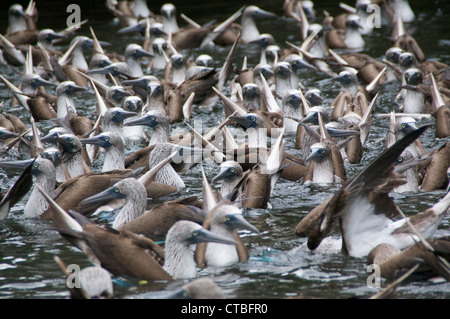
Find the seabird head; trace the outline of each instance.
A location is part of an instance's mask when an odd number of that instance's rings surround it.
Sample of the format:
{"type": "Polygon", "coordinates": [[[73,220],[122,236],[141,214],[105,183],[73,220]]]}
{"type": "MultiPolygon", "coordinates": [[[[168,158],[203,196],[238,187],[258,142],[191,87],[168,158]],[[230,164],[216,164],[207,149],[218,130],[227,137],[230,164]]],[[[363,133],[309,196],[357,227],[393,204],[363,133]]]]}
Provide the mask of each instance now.
{"type": "Polygon", "coordinates": [[[291,65],[287,62],[278,62],[274,67],[274,75],[276,78],[285,79],[290,79],[291,73],[292,75],[292,70],[291,65]]]}
{"type": "Polygon", "coordinates": [[[358,15],[354,14],[351,14],[347,16],[346,21],[346,27],[349,28],[356,30],[363,29],[363,27],[360,22],[360,18],[358,15]]]}
{"type": "Polygon", "coordinates": [[[133,112],[127,111],[120,107],[114,107],[112,108],[108,108],[108,109],[104,114],[102,118],[102,123],[108,122],[115,123],[121,123],[126,119],[137,115],[137,113],[133,112]]]}
{"type": "Polygon", "coordinates": [[[332,78],[332,80],[337,81],[344,87],[348,87],[356,85],[359,83],[358,79],[355,73],[347,71],[341,71],[338,76],[332,78]]]}
{"type": "Polygon", "coordinates": [[[75,95],[77,93],[83,91],[87,90],[86,89],[80,86],[79,86],[72,81],[63,81],[57,86],[56,90],[57,96],[63,96],[63,95],[71,97],[75,95]]]}
{"type": "Polygon", "coordinates": [[[67,152],[74,153],[82,150],[82,145],[79,138],[76,136],[72,134],[62,134],[56,137],[55,138],[55,139],[61,146],[64,152],[67,152]]]}
{"type": "Polygon", "coordinates": [[[400,55],[404,52],[401,48],[397,47],[392,47],[388,49],[385,54],[386,60],[391,62],[395,64],[399,64],[400,62],[400,55]]]}
{"type": "Polygon", "coordinates": [[[245,129],[249,129],[254,128],[252,129],[259,128],[263,128],[264,126],[264,122],[262,118],[258,114],[254,113],[250,113],[242,116],[230,116],[230,119],[234,121],[245,129]]]}
{"type": "Polygon", "coordinates": [[[125,55],[125,59],[131,58],[134,60],[139,60],[140,58],[147,57],[153,57],[153,54],[143,49],[141,45],[133,43],[134,44],[130,44],[126,47],[124,57],[125,55]]]}
{"type": "Polygon", "coordinates": [[[55,147],[49,147],[44,150],[41,156],[44,158],[52,161],[55,167],[56,167],[62,163],[62,155],[59,149],[55,147]]]}
{"type": "Polygon", "coordinates": [[[308,162],[312,161],[321,162],[327,158],[330,154],[330,152],[329,148],[322,143],[316,143],[312,145],[310,149],[310,153],[306,160],[308,162]]]}
{"type": "Polygon", "coordinates": [[[301,93],[300,91],[296,89],[292,89],[284,96],[282,100],[283,106],[288,106],[296,109],[300,107],[302,104],[301,93]]]}
{"type": "Polygon", "coordinates": [[[306,99],[312,107],[321,105],[323,101],[323,97],[321,95],[321,91],[318,89],[311,89],[307,91],[306,91],[304,95],[306,99]]]}
{"type": "Polygon", "coordinates": [[[39,31],[38,36],[38,41],[39,41],[43,44],[45,48],[52,48],[52,44],[53,40],[58,39],[64,39],[67,37],[66,36],[55,32],[54,30],[47,28],[39,31]]]}
{"type": "Polygon", "coordinates": [[[26,92],[25,88],[27,87],[33,89],[31,90],[35,90],[37,89],[41,86],[56,86],[56,84],[52,82],[48,81],[44,79],[39,75],[34,73],[28,73],[23,76],[22,83],[22,87],[26,92]]]}
{"type": "Polygon", "coordinates": [[[404,52],[400,54],[399,59],[399,63],[402,69],[405,70],[418,65],[418,62],[416,57],[413,53],[409,52],[404,52]]]}
{"type": "Polygon", "coordinates": [[[124,98],[132,95],[121,86],[110,86],[112,87],[108,87],[106,94],[106,99],[114,103],[121,103],[124,98]]]}
{"type": "Polygon", "coordinates": [[[268,46],[277,44],[274,38],[271,34],[267,33],[264,33],[259,35],[258,39],[254,40],[249,43],[253,43],[259,45],[262,49],[266,49],[268,46]]]}
{"type": "Polygon", "coordinates": [[[234,161],[226,161],[220,164],[220,172],[212,179],[212,183],[214,183],[221,180],[233,180],[233,179],[242,177],[243,171],[242,166],[238,163],[234,161]]]}
{"type": "Polygon", "coordinates": [[[197,66],[201,66],[210,68],[214,67],[214,61],[212,57],[208,54],[201,54],[196,58],[195,62],[197,66]]]}
{"type": "Polygon", "coordinates": [[[291,66],[293,72],[296,72],[300,70],[308,69],[313,70],[317,70],[317,68],[310,64],[304,59],[302,54],[291,54],[286,57],[285,57],[283,61],[288,62],[291,66]]]}
{"type": "Polygon", "coordinates": [[[56,128],[52,128],[47,134],[47,135],[41,138],[41,142],[49,142],[56,143],[56,137],[63,134],[69,134],[69,131],[66,129],[62,127],[54,127],[56,128]]]}
{"type": "Polygon", "coordinates": [[[202,242],[212,242],[235,245],[236,243],[235,241],[229,240],[217,235],[216,235],[200,226],[199,224],[190,221],[184,220],[175,223],[170,229],[167,234],[166,241],[167,243],[171,241],[176,242],[186,247],[195,244],[202,242]]]}
{"type": "Polygon", "coordinates": [[[423,74],[421,70],[417,68],[413,67],[406,70],[404,75],[406,83],[407,84],[415,86],[422,84],[423,80],[423,74]]]}
{"type": "Polygon", "coordinates": [[[219,205],[215,210],[212,221],[213,224],[220,224],[226,226],[230,230],[247,230],[252,232],[258,234],[260,233],[258,229],[249,223],[243,216],[241,210],[237,207],[233,205],[219,205]]]}
{"type": "Polygon", "coordinates": [[[123,99],[123,109],[127,111],[137,113],[137,114],[141,112],[143,107],[143,103],[142,99],[138,96],[128,96],[123,99]]]}
{"type": "Polygon", "coordinates": [[[394,130],[396,137],[396,139],[399,139],[408,134],[418,129],[417,124],[416,126],[416,121],[414,118],[407,116],[402,116],[400,117],[396,117],[395,126],[394,125],[394,130]]]}

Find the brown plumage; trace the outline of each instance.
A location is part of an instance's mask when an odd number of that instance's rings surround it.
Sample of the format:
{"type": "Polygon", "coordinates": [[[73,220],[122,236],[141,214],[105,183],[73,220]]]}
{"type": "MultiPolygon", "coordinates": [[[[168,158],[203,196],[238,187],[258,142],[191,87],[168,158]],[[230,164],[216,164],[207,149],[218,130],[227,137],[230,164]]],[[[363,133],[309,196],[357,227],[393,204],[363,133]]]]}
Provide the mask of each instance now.
{"type": "Polygon", "coordinates": [[[432,251],[420,242],[402,251],[398,250],[397,248],[387,244],[382,244],[376,247],[368,257],[367,264],[377,264],[380,268],[380,275],[388,280],[392,280],[396,279],[415,266],[420,265],[409,278],[409,280],[417,279],[419,280],[428,279],[437,276],[441,276],[450,281],[450,269],[448,269],[448,262],[445,266],[439,258],[444,258],[447,262],[450,261],[450,237],[441,237],[427,240],[428,244],[432,247],[432,251]]]}
{"type": "Polygon", "coordinates": [[[205,216],[199,213],[203,203],[195,197],[190,197],[181,199],[165,202],[156,206],[133,220],[118,228],[119,231],[127,231],[144,235],[148,237],[157,236],[165,236],[170,228],[179,220],[190,220],[200,224],[202,224],[205,216]]]}
{"type": "MultiPolygon", "coordinates": [[[[81,211],[80,202],[84,199],[108,188],[115,184],[118,180],[128,177],[133,176],[133,171],[129,170],[115,170],[102,173],[90,173],[69,179],[56,188],[54,195],[54,199],[64,210],[76,210],[81,211]]],[[[53,209],[51,207],[41,216],[45,220],[53,220],[53,209]]],[[[91,209],[90,211],[83,213],[92,213],[91,209]]]]}

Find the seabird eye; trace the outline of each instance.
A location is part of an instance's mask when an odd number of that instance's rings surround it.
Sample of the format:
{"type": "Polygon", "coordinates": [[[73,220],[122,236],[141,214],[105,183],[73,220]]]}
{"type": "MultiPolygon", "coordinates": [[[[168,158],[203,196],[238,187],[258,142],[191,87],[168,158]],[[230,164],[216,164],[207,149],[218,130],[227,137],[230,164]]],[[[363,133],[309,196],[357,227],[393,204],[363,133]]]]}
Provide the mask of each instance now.
{"type": "Polygon", "coordinates": [[[193,231],[195,232],[192,232],[192,236],[194,237],[198,236],[198,232],[197,231],[193,231]]]}
{"type": "Polygon", "coordinates": [[[114,192],[117,193],[119,192],[119,190],[116,186],[116,188],[114,188],[114,192]]]}
{"type": "Polygon", "coordinates": [[[153,114],[150,118],[152,121],[156,120],[156,118],[153,114]]]}
{"type": "Polygon", "coordinates": [[[256,121],[256,117],[252,116],[250,118],[251,121],[255,122],[256,121]]]}
{"type": "Polygon", "coordinates": [[[107,136],[105,136],[104,140],[108,142],[109,142],[110,138],[107,136]]]}
{"type": "Polygon", "coordinates": [[[233,173],[236,171],[234,170],[236,169],[232,168],[229,170],[233,173]]]}
{"type": "Polygon", "coordinates": [[[323,154],[325,153],[325,150],[324,149],[320,149],[320,153],[323,154]]]}
{"type": "Polygon", "coordinates": [[[36,163],[36,161],[33,165],[33,167],[38,168],[39,167],[39,163],[36,163]]]}
{"type": "Polygon", "coordinates": [[[401,126],[403,129],[406,128],[406,124],[404,123],[402,123],[401,126]]]}
{"type": "Polygon", "coordinates": [[[403,157],[399,156],[397,160],[398,162],[402,162],[403,161],[403,157]]]}

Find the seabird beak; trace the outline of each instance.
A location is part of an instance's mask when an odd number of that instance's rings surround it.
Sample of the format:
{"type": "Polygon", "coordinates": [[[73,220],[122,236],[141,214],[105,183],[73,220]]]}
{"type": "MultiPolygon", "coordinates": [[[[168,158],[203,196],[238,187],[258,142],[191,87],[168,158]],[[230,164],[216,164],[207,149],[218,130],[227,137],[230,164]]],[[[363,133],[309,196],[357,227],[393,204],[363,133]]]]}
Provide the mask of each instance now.
{"type": "Polygon", "coordinates": [[[137,59],[144,57],[154,57],[154,55],[147,51],[143,49],[139,48],[133,52],[133,56],[136,60],[137,59]]]}
{"type": "MultiPolygon", "coordinates": [[[[123,110],[122,109],[118,109],[118,110],[114,112],[113,118],[113,122],[118,123],[123,121],[126,119],[137,115],[137,113],[123,110]]],[[[126,125],[125,123],[122,125],[126,125]]]]}
{"type": "Polygon", "coordinates": [[[256,119],[254,116],[250,115],[246,115],[242,116],[230,116],[230,120],[234,120],[236,122],[240,125],[241,125],[246,129],[251,128],[255,128],[256,126],[256,119]]]}
{"type": "Polygon", "coordinates": [[[33,79],[32,85],[35,87],[46,86],[56,86],[56,84],[52,82],[46,80],[40,77],[33,79]]]}
{"type": "Polygon", "coordinates": [[[262,9],[258,8],[258,10],[255,10],[252,15],[253,18],[255,19],[272,18],[276,18],[277,16],[276,14],[268,11],[266,11],[262,9]]]}
{"type": "Polygon", "coordinates": [[[333,128],[329,128],[327,127],[326,129],[328,133],[331,137],[336,137],[334,138],[341,137],[346,137],[356,135],[358,134],[358,131],[352,130],[345,130],[333,128]]]}
{"type": "Polygon", "coordinates": [[[137,32],[144,34],[146,30],[146,25],[140,24],[142,23],[138,23],[136,24],[131,26],[125,27],[117,31],[119,32],[116,33],[121,34],[137,32]]]}
{"type": "Polygon", "coordinates": [[[221,180],[231,178],[235,176],[235,174],[231,169],[233,168],[229,167],[221,170],[218,175],[217,175],[212,179],[212,183],[214,183],[221,180]]]}
{"type": "Polygon", "coordinates": [[[311,152],[309,156],[306,158],[306,162],[317,161],[319,161],[323,159],[324,157],[324,151],[326,151],[322,148],[311,148],[311,152]]]}
{"type": "Polygon", "coordinates": [[[93,137],[88,138],[84,138],[80,139],[80,142],[83,144],[90,144],[97,145],[104,148],[108,148],[112,146],[112,144],[108,141],[110,140],[105,139],[102,134],[100,134],[93,137]]]}
{"type": "Polygon", "coordinates": [[[12,138],[16,138],[20,136],[19,134],[12,132],[11,132],[6,129],[0,129],[0,141],[5,140],[12,138]]]}
{"type": "Polygon", "coordinates": [[[56,141],[56,137],[60,134],[57,132],[52,132],[41,138],[41,142],[54,142],[56,141]]]}
{"type": "Polygon", "coordinates": [[[116,75],[117,71],[114,65],[109,65],[107,66],[102,68],[92,69],[87,71],[88,74],[109,74],[116,75]]]}
{"type": "Polygon", "coordinates": [[[257,234],[260,234],[259,230],[254,226],[247,221],[241,214],[231,214],[226,216],[228,220],[225,223],[227,226],[233,229],[245,229],[257,234]]]}
{"type": "Polygon", "coordinates": [[[144,115],[139,118],[128,121],[122,124],[125,126],[133,126],[142,125],[150,127],[156,127],[159,123],[156,119],[154,115],[148,114],[146,115],[144,115]]]}
{"type": "Polygon", "coordinates": [[[71,85],[67,85],[65,89],[65,93],[70,96],[71,96],[79,92],[86,91],[86,88],[79,86],[75,84],[69,84],[71,85]]]}
{"type": "Polygon", "coordinates": [[[36,159],[33,158],[31,159],[15,161],[0,161],[0,167],[5,168],[22,170],[24,169],[36,159]]]}
{"type": "Polygon", "coordinates": [[[191,244],[196,244],[202,242],[210,242],[226,244],[231,245],[237,245],[237,242],[228,239],[217,235],[205,229],[200,229],[193,232],[191,237],[187,241],[191,244]]]}
{"type": "Polygon", "coordinates": [[[59,143],[62,147],[64,151],[71,151],[73,147],[73,141],[71,137],[69,137],[57,135],[57,136],[54,137],[55,141],[59,143]]]}
{"type": "Polygon", "coordinates": [[[318,125],[318,115],[319,113],[315,111],[310,111],[312,112],[308,112],[307,116],[302,120],[301,119],[300,123],[310,123],[314,125],[318,125]]]}
{"type": "Polygon", "coordinates": [[[97,194],[84,199],[80,202],[81,207],[86,208],[91,207],[91,205],[95,205],[96,206],[102,203],[117,199],[122,199],[126,198],[126,195],[122,194],[118,188],[115,186],[113,186],[97,194]]]}

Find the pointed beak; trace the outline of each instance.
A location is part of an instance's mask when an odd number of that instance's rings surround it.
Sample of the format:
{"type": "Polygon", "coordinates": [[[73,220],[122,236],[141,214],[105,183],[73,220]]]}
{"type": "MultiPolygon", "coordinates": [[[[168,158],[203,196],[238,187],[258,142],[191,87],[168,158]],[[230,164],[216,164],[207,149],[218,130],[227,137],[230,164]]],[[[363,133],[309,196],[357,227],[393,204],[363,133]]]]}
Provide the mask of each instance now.
{"type": "Polygon", "coordinates": [[[352,130],[345,130],[333,128],[326,128],[330,136],[333,137],[337,138],[338,137],[347,137],[351,136],[359,134],[358,133],[358,131],[352,130]]]}
{"type": "Polygon", "coordinates": [[[309,96],[308,100],[312,106],[319,105],[321,105],[324,100],[323,97],[318,94],[314,93],[310,96],[309,96]]]}
{"type": "Polygon", "coordinates": [[[201,229],[197,231],[196,230],[196,235],[192,237],[188,240],[190,244],[194,244],[202,242],[210,242],[226,244],[230,245],[234,245],[238,244],[234,241],[217,235],[205,229],[201,229]]]}
{"type": "Polygon", "coordinates": [[[67,86],[65,90],[65,93],[70,96],[72,96],[79,92],[86,91],[86,88],[79,86],[75,84],[70,84],[72,85],[67,86]]]}
{"type": "Polygon", "coordinates": [[[88,74],[114,74],[116,71],[112,65],[108,65],[108,66],[102,68],[92,69],[87,71],[88,74]]]}
{"type": "Polygon", "coordinates": [[[50,133],[45,136],[41,138],[41,142],[56,142],[56,137],[60,134],[56,132],[52,132],[54,133],[50,133]]]}
{"type": "Polygon", "coordinates": [[[73,144],[71,140],[69,140],[69,138],[58,136],[54,137],[55,141],[59,143],[62,147],[64,151],[68,151],[72,150],[73,146],[73,144]]]}
{"type": "Polygon", "coordinates": [[[323,149],[312,149],[312,151],[308,157],[306,158],[306,162],[308,162],[308,163],[312,161],[319,161],[323,159],[324,158],[324,154],[320,151],[323,149]]]}
{"type": "Polygon", "coordinates": [[[153,115],[147,114],[149,115],[144,115],[139,118],[135,119],[133,119],[122,124],[125,126],[134,126],[141,125],[151,127],[155,127],[159,124],[153,115]]]}
{"type": "Polygon", "coordinates": [[[56,84],[52,82],[46,80],[40,77],[35,79],[34,80],[33,87],[48,86],[56,86],[56,84]]]}
{"type": "Polygon", "coordinates": [[[302,120],[301,121],[300,123],[310,123],[314,125],[318,125],[318,112],[308,112],[307,116],[302,120]]]}
{"type": "Polygon", "coordinates": [[[98,205],[102,203],[117,199],[122,199],[126,198],[126,196],[118,191],[116,187],[111,187],[97,194],[84,199],[80,203],[81,207],[90,207],[93,205],[98,205]]]}
{"type": "Polygon", "coordinates": [[[138,78],[140,79],[126,80],[122,81],[122,85],[127,86],[136,86],[140,87],[144,89],[146,89],[148,84],[148,79],[144,78],[138,78]]]}
{"type": "MultiPolygon", "coordinates": [[[[133,117],[137,115],[137,113],[123,110],[118,110],[117,112],[116,110],[113,120],[113,122],[118,123],[123,121],[128,118],[133,117]]],[[[124,124],[125,126],[125,123],[124,124]]]]}
{"type": "Polygon", "coordinates": [[[229,219],[225,224],[229,227],[233,229],[244,229],[252,232],[258,234],[260,234],[259,230],[254,226],[247,221],[241,214],[231,214],[233,215],[228,215],[229,219]]]}
{"type": "Polygon", "coordinates": [[[65,39],[68,37],[66,36],[65,35],[54,32],[49,32],[48,34],[47,32],[47,37],[49,37],[49,40],[52,41],[55,39],[65,39]]]}
{"type": "Polygon", "coordinates": [[[255,11],[254,10],[253,17],[255,19],[274,18],[278,17],[277,16],[276,14],[271,12],[260,9],[259,9],[255,11]]]}
{"type": "Polygon", "coordinates": [[[218,175],[217,175],[212,179],[212,183],[216,183],[218,181],[225,179],[231,178],[235,176],[235,174],[230,171],[231,170],[227,168],[220,171],[218,175]]]}
{"type": "Polygon", "coordinates": [[[19,134],[12,132],[9,131],[5,129],[0,129],[0,141],[5,140],[12,138],[15,138],[19,136],[19,134]]]}
{"type": "Polygon", "coordinates": [[[22,170],[24,169],[34,161],[35,160],[34,158],[32,159],[23,160],[17,161],[0,161],[0,167],[2,168],[22,170]]]}
{"type": "Polygon", "coordinates": [[[117,34],[122,34],[138,32],[142,34],[144,34],[146,30],[146,28],[145,24],[142,24],[138,23],[136,24],[131,26],[125,27],[119,30],[118,30],[117,34]]]}
{"type": "Polygon", "coordinates": [[[230,120],[235,121],[237,124],[241,125],[246,129],[253,127],[256,127],[256,124],[246,115],[242,116],[230,116],[230,120]]]}
{"type": "Polygon", "coordinates": [[[296,60],[292,65],[293,70],[296,71],[303,69],[307,69],[317,71],[317,68],[306,61],[307,60],[302,59],[298,59],[300,60],[296,60]]]}
{"type": "Polygon", "coordinates": [[[80,139],[80,142],[83,144],[88,144],[97,145],[104,148],[108,148],[112,146],[112,144],[101,138],[101,135],[99,135],[89,138],[84,138],[80,139]]]}
{"type": "Polygon", "coordinates": [[[147,51],[139,48],[138,50],[137,48],[133,54],[133,56],[136,60],[137,59],[144,57],[154,57],[154,55],[147,51]]]}

